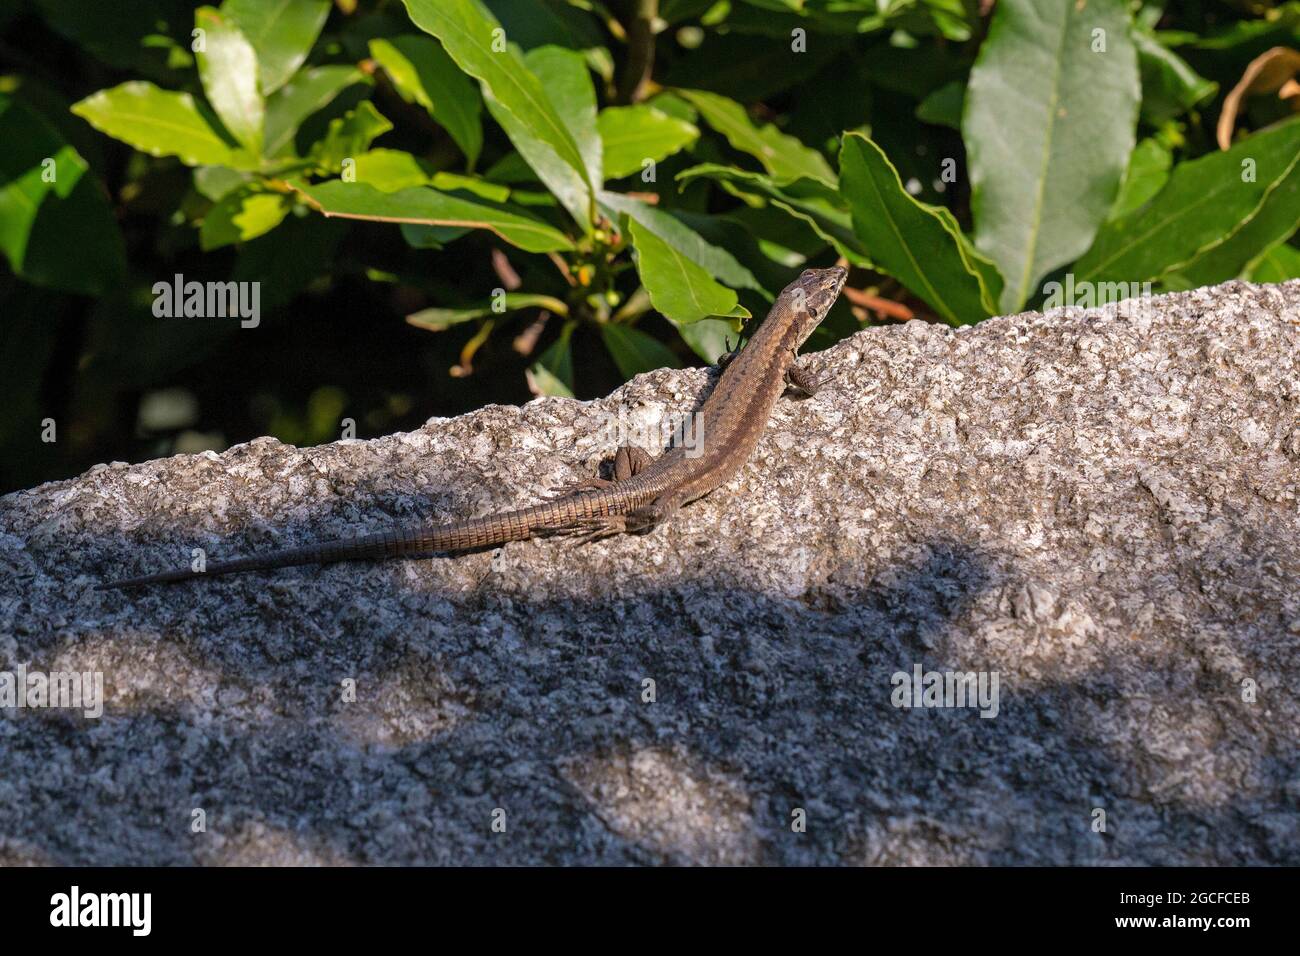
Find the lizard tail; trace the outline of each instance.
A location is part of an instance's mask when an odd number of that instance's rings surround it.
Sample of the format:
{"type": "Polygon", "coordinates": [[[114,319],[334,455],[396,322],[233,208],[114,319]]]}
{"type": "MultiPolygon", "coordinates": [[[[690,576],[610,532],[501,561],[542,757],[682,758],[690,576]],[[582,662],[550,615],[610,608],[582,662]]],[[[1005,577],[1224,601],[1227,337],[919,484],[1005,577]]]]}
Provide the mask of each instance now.
{"type": "Polygon", "coordinates": [[[432,527],[408,527],[357,537],[339,539],[209,564],[202,571],[186,568],[101,583],[94,586],[95,590],[123,589],[238,573],[304,565],[356,560],[375,560],[464,550],[528,538],[557,524],[553,507],[541,505],[502,515],[471,519],[432,527]]]}
{"type": "Polygon", "coordinates": [[[404,543],[412,537],[396,532],[329,541],[296,548],[284,549],[227,561],[208,563],[203,570],[184,568],[96,584],[94,590],[105,590],[129,588],[245,572],[345,560],[397,556],[405,552],[404,543]]]}

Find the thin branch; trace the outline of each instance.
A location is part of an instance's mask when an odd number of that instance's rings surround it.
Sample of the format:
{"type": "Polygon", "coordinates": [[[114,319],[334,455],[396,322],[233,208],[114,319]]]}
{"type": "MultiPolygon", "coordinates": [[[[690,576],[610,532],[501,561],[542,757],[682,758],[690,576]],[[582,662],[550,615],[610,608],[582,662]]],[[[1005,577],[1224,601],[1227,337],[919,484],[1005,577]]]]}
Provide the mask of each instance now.
{"type": "Polygon", "coordinates": [[[655,26],[658,19],[658,0],[635,0],[632,20],[627,27],[628,57],[625,69],[619,79],[618,96],[620,102],[635,103],[644,98],[654,65],[655,39],[655,26]]]}

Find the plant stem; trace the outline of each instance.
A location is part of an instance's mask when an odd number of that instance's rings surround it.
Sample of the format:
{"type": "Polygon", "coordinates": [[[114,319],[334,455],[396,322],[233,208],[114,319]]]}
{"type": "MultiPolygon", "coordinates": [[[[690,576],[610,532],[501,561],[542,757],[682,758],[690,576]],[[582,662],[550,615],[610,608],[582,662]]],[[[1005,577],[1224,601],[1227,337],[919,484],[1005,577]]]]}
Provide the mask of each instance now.
{"type": "Polygon", "coordinates": [[[628,58],[625,69],[620,78],[618,91],[619,101],[626,103],[635,103],[642,99],[653,69],[655,41],[654,24],[658,17],[658,0],[634,0],[633,17],[627,28],[628,58]]]}

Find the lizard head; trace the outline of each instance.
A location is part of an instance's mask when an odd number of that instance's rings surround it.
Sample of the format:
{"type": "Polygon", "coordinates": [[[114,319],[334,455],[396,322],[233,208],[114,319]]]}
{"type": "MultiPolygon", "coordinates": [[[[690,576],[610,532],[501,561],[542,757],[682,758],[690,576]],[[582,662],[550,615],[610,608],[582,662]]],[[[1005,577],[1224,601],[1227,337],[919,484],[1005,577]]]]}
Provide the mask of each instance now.
{"type": "Polygon", "coordinates": [[[779,296],[777,304],[786,304],[800,322],[798,341],[801,345],[824,318],[837,298],[849,274],[845,268],[836,266],[829,268],[804,270],[797,279],[786,287],[779,296]]]}

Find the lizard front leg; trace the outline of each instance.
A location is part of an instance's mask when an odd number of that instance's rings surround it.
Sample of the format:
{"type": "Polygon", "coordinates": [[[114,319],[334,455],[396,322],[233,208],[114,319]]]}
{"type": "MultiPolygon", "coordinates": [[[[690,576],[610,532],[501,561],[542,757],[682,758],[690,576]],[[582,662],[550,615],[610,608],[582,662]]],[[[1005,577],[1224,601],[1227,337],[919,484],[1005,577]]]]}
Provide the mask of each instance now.
{"type": "Polygon", "coordinates": [[[798,389],[810,397],[814,396],[827,381],[830,376],[816,376],[807,369],[797,364],[790,364],[785,373],[785,380],[787,385],[798,389]]]}
{"type": "Polygon", "coordinates": [[[716,364],[719,370],[724,370],[739,354],[739,341],[736,347],[732,349],[729,338],[723,341],[727,349],[716,359],[716,364]]]}

